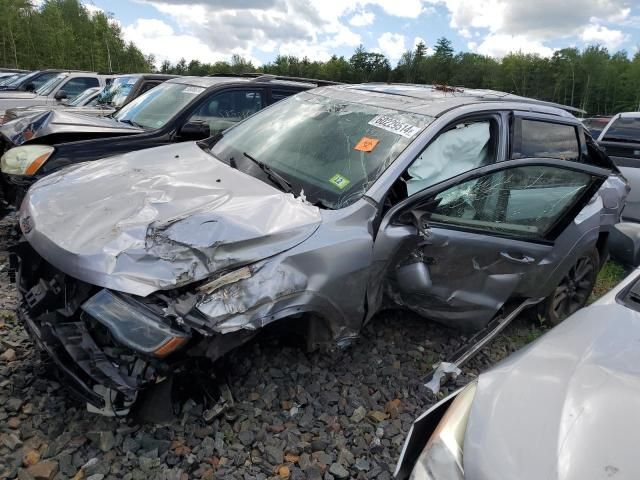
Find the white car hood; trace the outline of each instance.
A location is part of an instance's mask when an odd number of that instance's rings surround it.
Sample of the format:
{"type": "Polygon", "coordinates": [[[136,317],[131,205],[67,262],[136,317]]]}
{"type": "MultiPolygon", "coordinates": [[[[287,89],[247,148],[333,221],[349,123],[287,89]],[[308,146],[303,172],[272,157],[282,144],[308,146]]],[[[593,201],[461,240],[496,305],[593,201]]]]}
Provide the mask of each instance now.
{"type": "Polygon", "coordinates": [[[640,442],[640,327],[640,314],[616,302],[611,295],[607,299],[577,313],[534,343],[481,376],[473,403],[464,444],[465,480],[519,479],[524,480],[593,480],[607,478],[640,478],[640,463],[634,454],[640,442]]]}
{"type": "Polygon", "coordinates": [[[43,258],[65,273],[85,282],[137,295],[145,296],[155,291],[173,288],[206,278],[216,271],[257,261],[291,248],[308,238],[319,226],[321,219],[319,209],[258,179],[230,167],[203,150],[195,143],[185,143],[135,152],[67,168],[42,179],[30,188],[20,209],[20,225],[28,241],[43,258]]]}

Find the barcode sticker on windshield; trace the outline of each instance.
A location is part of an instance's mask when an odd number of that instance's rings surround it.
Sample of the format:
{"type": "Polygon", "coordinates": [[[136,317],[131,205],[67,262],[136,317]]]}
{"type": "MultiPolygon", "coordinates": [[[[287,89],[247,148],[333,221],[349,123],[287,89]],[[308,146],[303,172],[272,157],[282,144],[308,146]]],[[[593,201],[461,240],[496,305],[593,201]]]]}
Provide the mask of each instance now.
{"type": "Polygon", "coordinates": [[[382,115],[378,115],[368,122],[368,124],[385,130],[402,136],[406,138],[410,138],[417,134],[422,129],[415,126],[395,119],[391,117],[382,115]]]}
{"type": "Polygon", "coordinates": [[[195,95],[199,94],[204,91],[204,88],[196,87],[188,87],[184,89],[183,92],[187,94],[195,94],[195,95]]]}

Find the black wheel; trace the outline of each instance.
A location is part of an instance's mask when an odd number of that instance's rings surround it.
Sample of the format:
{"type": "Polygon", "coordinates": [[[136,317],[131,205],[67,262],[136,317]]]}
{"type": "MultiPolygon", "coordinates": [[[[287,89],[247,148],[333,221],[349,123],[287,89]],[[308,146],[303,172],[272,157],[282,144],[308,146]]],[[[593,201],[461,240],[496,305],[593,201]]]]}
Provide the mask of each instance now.
{"type": "Polygon", "coordinates": [[[579,257],[574,266],[565,275],[549,297],[543,302],[541,315],[550,324],[554,326],[558,324],[585,305],[594,287],[600,266],[600,261],[598,251],[595,248],[579,257]]]}

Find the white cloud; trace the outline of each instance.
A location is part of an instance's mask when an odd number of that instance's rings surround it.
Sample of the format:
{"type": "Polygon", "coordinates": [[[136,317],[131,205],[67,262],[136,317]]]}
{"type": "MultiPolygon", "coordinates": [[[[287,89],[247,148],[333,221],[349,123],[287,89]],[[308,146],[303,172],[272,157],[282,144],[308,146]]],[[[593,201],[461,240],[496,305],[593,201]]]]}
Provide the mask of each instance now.
{"type": "Polygon", "coordinates": [[[97,13],[104,13],[103,9],[91,3],[85,3],[81,4],[83,5],[91,16],[92,16],[97,13]]]}
{"type": "Polygon", "coordinates": [[[510,50],[547,56],[553,53],[551,42],[575,38],[580,38],[584,41],[598,41],[615,49],[628,39],[619,30],[610,30],[602,25],[609,22],[621,23],[630,21],[631,10],[630,5],[638,0],[440,0],[427,0],[431,3],[444,6],[448,10],[450,17],[449,26],[457,30],[463,38],[485,37],[467,44],[481,53],[501,56],[510,50]]]}
{"type": "Polygon", "coordinates": [[[383,53],[393,62],[398,60],[406,50],[405,40],[405,36],[397,33],[385,32],[378,39],[378,47],[382,53],[383,53]]]}
{"type": "Polygon", "coordinates": [[[628,36],[619,30],[613,30],[595,23],[587,26],[583,31],[580,37],[583,42],[592,44],[595,43],[602,44],[611,50],[615,50],[621,45],[628,40],[628,36]]]}
{"type": "Polygon", "coordinates": [[[548,47],[538,41],[532,40],[524,35],[488,34],[480,44],[476,44],[476,42],[469,42],[468,47],[478,53],[498,58],[501,58],[510,53],[518,52],[538,54],[543,57],[549,57],[553,55],[554,49],[548,47]]]}
{"type": "MultiPolygon", "coordinates": [[[[163,48],[167,39],[160,37],[155,42],[152,31],[136,32],[137,24],[126,26],[130,39],[141,37],[145,43],[140,45],[144,52],[150,51],[159,56],[173,58],[177,55],[190,55],[195,58],[199,55],[189,50],[197,44],[198,52],[207,52],[208,57],[224,57],[236,52],[246,56],[261,52],[307,56],[312,60],[327,60],[337,49],[354,48],[362,42],[361,36],[350,28],[372,25],[376,20],[376,16],[369,7],[376,6],[389,16],[414,19],[431,9],[426,0],[214,0],[135,0],[152,6],[167,17],[167,25],[176,22],[173,44],[163,48]],[[147,50],[144,45],[149,45],[154,50],[147,50]]],[[[378,49],[391,52],[395,58],[399,41],[397,37],[384,37],[378,49]]]]}
{"type": "Polygon", "coordinates": [[[371,12],[361,12],[352,16],[349,22],[350,25],[358,27],[362,27],[367,26],[373,24],[375,19],[375,15],[371,12]]]}
{"type": "Polygon", "coordinates": [[[133,24],[123,28],[124,39],[135,43],[146,54],[153,54],[156,58],[158,64],[165,60],[175,62],[184,57],[188,61],[196,59],[202,62],[212,62],[227,59],[227,56],[214,53],[204,42],[194,36],[181,34],[177,34],[171,26],[161,20],[140,18],[133,24]]]}

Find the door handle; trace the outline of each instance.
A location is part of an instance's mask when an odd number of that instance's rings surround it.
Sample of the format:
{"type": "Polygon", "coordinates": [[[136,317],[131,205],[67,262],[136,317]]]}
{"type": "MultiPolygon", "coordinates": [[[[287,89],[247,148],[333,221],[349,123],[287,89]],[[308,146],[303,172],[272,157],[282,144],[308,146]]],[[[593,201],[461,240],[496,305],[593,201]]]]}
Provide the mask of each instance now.
{"type": "Polygon", "coordinates": [[[524,264],[530,264],[535,262],[534,258],[526,255],[522,255],[518,257],[514,256],[511,254],[507,252],[500,252],[501,257],[502,257],[508,261],[515,263],[524,264]]]}

